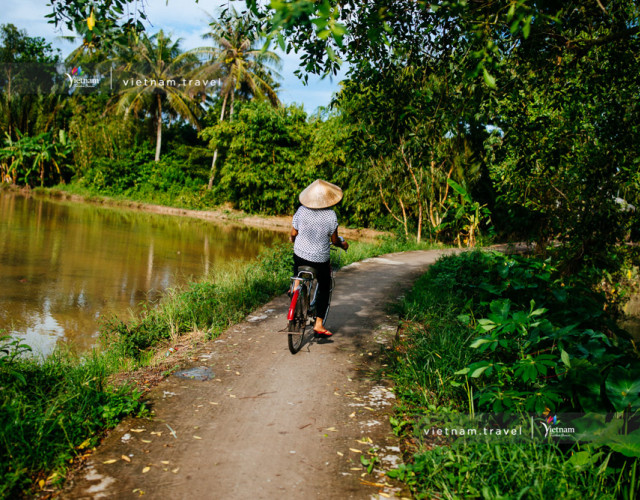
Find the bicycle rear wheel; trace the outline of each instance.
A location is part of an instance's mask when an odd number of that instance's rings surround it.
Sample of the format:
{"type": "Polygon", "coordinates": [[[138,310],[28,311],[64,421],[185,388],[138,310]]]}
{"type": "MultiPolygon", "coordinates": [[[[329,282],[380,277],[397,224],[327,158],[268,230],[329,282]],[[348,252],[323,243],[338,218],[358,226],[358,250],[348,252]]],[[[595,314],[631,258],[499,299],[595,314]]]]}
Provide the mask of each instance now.
{"type": "Polygon", "coordinates": [[[302,286],[299,291],[295,307],[293,319],[289,321],[288,330],[288,343],[289,349],[292,354],[296,354],[301,348],[304,342],[304,337],[308,324],[307,316],[309,299],[306,287],[302,286]]]}

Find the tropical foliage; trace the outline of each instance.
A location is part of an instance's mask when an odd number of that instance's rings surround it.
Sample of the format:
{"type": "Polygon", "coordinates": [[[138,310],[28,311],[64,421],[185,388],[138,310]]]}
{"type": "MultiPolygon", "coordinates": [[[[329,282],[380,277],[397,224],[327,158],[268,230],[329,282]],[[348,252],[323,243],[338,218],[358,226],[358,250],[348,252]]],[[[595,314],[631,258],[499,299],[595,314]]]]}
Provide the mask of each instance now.
{"type": "Polygon", "coordinates": [[[430,498],[445,490],[453,497],[498,497],[522,495],[538,499],[553,491],[566,499],[595,495],[599,498],[633,498],[640,490],[636,475],[640,453],[637,410],[640,406],[639,352],[632,339],[615,325],[615,308],[607,307],[604,293],[593,291],[587,272],[567,277],[548,260],[491,253],[473,252],[442,258],[420,279],[401,305],[402,326],[395,349],[390,350],[389,362],[400,402],[390,424],[406,440],[405,449],[412,458],[389,474],[408,484],[416,498],[430,498]],[[544,435],[543,421],[551,428],[558,419],[557,427],[570,427],[575,431],[566,439],[544,435]],[[439,436],[432,429],[476,429],[478,434],[439,436]],[[482,429],[493,430],[497,428],[512,430],[523,429],[523,433],[489,435],[482,429]]]}

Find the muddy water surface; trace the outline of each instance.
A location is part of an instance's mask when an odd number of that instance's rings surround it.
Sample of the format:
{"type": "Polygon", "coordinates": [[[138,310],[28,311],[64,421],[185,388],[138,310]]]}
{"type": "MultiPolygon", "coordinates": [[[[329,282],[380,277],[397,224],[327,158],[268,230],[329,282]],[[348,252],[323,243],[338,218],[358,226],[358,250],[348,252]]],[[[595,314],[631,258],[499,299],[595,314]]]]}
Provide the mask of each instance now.
{"type": "Polygon", "coordinates": [[[48,355],[60,341],[71,343],[78,351],[85,351],[96,344],[100,320],[114,313],[126,317],[128,313],[158,299],[166,289],[206,275],[223,263],[253,259],[261,249],[285,238],[283,234],[264,230],[226,225],[216,225],[211,222],[32,197],[25,197],[12,193],[0,192],[0,330],[22,338],[38,352],[48,355]]]}

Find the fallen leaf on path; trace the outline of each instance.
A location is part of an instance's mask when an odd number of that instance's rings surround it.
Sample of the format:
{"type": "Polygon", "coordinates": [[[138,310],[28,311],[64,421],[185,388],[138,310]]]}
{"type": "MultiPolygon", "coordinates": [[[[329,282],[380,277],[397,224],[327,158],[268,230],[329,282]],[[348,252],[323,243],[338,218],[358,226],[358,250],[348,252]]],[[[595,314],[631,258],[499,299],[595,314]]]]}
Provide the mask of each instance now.
{"type": "Polygon", "coordinates": [[[354,418],[356,414],[355,412],[351,413],[349,416],[350,418],[354,418]]]}
{"type": "Polygon", "coordinates": [[[387,487],[388,485],[380,483],[376,483],[360,479],[361,484],[363,484],[371,486],[383,488],[383,487],[387,487]]]}
{"type": "Polygon", "coordinates": [[[166,465],[170,464],[170,461],[161,461],[162,464],[166,465]]]}
{"type": "Polygon", "coordinates": [[[152,443],[152,441],[151,440],[141,439],[141,442],[145,443],[149,444],[147,443],[152,443]]]}
{"type": "Polygon", "coordinates": [[[177,435],[175,431],[167,424],[165,424],[174,438],[177,439],[177,435]]]}
{"type": "Polygon", "coordinates": [[[357,440],[355,441],[361,444],[371,444],[373,443],[371,439],[369,437],[365,437],[359,440],[357,440]]]}
{"type": "Polygon", "coordinates": [[[337,429],[334,427],[330,427],[326,429],[327,431],[336,432],[337,432],[337,429]]]}
{"type": "Polygon", "coordinates": [[[102,462],[104,463],[102,464],[112,464],[118,461],[115,459],[110,459],[102,462]]]}
{"type": "Polygon", "coordinates": [[[385,498],[390,498],[392,497],[388,494],[381,492],[380,491],[379,495],[385,498]]]}
{"type": "Polygon", "coordinates": [[[138,428],[140,429],[130,429],[130,432],[140,433],[145,431],[147,429],[142,428],[138,428]]]}
{"type": "Polygon", "coordinates": [[[236,398],[236,396],[232,394],[228,395],[231,397],[229,398],[236,398]]]}
{"type": "Polygon", "coordinates": [[[151,468],[148,466],[147,466],[142,469],[142,473],[145,474],[150,471],[151,468]]]}
{"type": "Polygon", "coordinates": [[[41,490],[42,489],[43,489],[45,485],[45,481],[46,480],[42,479],[41,480],[40,479],[38,483],[41,490]]]}
{"type": "Polygon", "coordinates": [[[160,436],[162,435],[162,431],[153,431],[149,434],[160,436]]]}
{"type": "Polygon", "coordinates": [[[194,435],[193,437],[194,439],[201,440],[202,438],[200,436],[194,435]]]}
{"type": "Polygon", "coordinates": [[[365,406],[364,408],[370,411],[375,411],[373,408],[365,406]]]}
{"type": "Polygon", "coordinates": [[[176,474],[180,469],[179,467],[174,469],[173,468],[172,473],[176,474]]]}
{"type": "Polygon", "coordinates": [[[129,463],[131,463],[131,459],[127,456],[122,454],[121,459],[129,463]]]}
{"type": "Polygon", "coordinates": [[[355,468],[350,468],[350,470],[355,471],[359,471],[364,469],[361,467],[353,467],[355,468]]]}
{"type": "Polygon", "coordinates": [[[341,457],[345,456],[344,455],[344,454],[338,451],[337,454],[341,457]]]}
{"type": "Polygon", "coordinates": [[[355,453],[362,453],[362,451],[358,449],[353,448],[349,448],[349,450],[355,453]]]}
{"type": "Polygon", "coordinates": [[[339,396],[341,395],[337,392],[334,392],[334,395],[339,396]]]}
{"type": "Polygon", "coordinates": [[[141,496],[145,494],[144,491],[138,488],[135,489],[131,491],[134,493],[138,493],[139,496],[141,496]]]}
{"type": "Polygon", "coordinates": [[[216,402],[211,402],[210,400],[209,404],[213,405],[217,405],[220,403],[216,402]]]}

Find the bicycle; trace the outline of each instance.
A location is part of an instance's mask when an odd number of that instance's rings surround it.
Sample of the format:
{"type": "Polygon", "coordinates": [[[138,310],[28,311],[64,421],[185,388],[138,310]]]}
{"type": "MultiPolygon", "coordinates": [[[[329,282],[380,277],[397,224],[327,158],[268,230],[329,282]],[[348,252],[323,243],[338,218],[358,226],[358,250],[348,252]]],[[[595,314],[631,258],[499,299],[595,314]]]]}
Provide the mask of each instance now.
{"type": "MultiPolygon", "coordinates": [[[[315,307],[316,303],[318,283],[316,277],[316,271],[313,267],[307,266],[299,266],[297,275],[290,278],[292,282],[291,288],[293,289],[292,295],[287,317],[288,321],[288,343],[289,349],[292,354],[296,354],[304,345],[305,335],[309,326],[314,324],[317,316],[315,307]]],[[[323,321],[326,323],[330,308],[332,292],[335,284],[334,273],[334,267],[331,266],[331,283],[327,308],[323,321]]],[[[338,252],[338,247],[332,246],[331,251],[338,252]]],[[[338,258],[337,268],[340,264],[340,258],[338,258]]]]}

